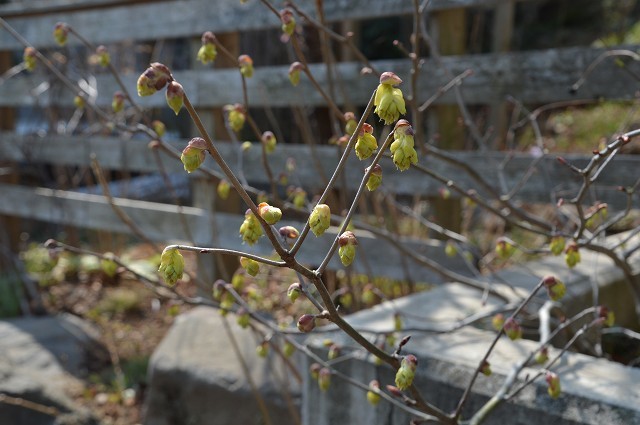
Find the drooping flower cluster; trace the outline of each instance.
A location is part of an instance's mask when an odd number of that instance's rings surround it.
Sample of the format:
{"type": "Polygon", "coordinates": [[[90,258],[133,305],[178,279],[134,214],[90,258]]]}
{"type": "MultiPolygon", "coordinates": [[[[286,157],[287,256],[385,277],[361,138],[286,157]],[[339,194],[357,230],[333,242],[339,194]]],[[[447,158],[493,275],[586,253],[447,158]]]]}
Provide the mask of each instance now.
{"type": "Polygon", "coordinates": [[[407,120],[402,119],[397,122],[394,131],[394,142],[391,143],[390,149],[393,156],[393,162],[400,171],[405,171],[412,165],[417,164],[417,153],[414,147],[414,134],[413,129],[407,120]]]}
{"type": "MultiPolygon", "coordinates": [[[[373,191],[377,189],[381,185],[382,181],[382,168],[379,164],[375,164],[371,173],[367,181],[366,186],[369,191],[373,191]]],[[[365,173],[369,171],[369,166],[365,171],[365,173]]]]}
{"type": "Polygon", "coordinates": [[[387,126],[397,121],[400,115],[406,114],[406,107],[401,89],[394,87],[403,82],[395,73],[387,71],[381,74],[380,83],[375,93],[374,102],[375,107],[374,111],[387,126]]]}
{"type": "Polygon", "coordinates": [[[161,262],[158,270],[166,283],[169,285],[174,285],[178,280],[182,278],[185,264],[184,259],[180,252],[176,249],[166,247],[161,254],[161,262]]]}
{"type": "Polygon", "coordinates": [[[249,208],[245,213],[245,218],[243,222],[240,227],[239,232],[241,236],[243,241],[250,245],[254,245],[263,234],[263,230],[258,220],[249,208]]]}
{"type": "Polygon", "coordinates": [[[377,141],[373,135],[373,128],[369,123],[364,123],[358,135],[355,146],[355,151],[358,158],[362,160],[369,158],[378,147],[377,141]]]}

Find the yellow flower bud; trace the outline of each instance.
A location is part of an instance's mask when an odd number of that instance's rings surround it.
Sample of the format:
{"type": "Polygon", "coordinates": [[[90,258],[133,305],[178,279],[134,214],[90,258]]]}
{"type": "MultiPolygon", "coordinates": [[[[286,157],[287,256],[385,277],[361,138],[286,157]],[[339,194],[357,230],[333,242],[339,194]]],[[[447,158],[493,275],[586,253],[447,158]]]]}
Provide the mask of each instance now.
{"type": "Polygon", "coordinates": [[[74,105],[77,109],[83,109],[85,106],[85,98],[80,95],[76,95],[78,96],[75,96],[73,101],[74,105]]]}
{"type": "Polygon", "coordinates": [[[251,210],[247,210],[245,214],[245,219],[240,227],[240,234],[244,242],[250,245],[254,245],[263,234],[263,230],[259,222],[251,210]]]}
{"type": "Polygon", "coordinates": [[[158,120],[154,120],[151,124],[153,129],[158,136],[158,137],[162,137],[165,133],[166,131],[166,127],[162,122],[158,120]]]}
{"type": "Polygon", "coordinates": [[[318,379],[318,384],[321,391],[325,392],[329,389],[330,385],[331,377],[331,373],[330,369],[326,368],[322,368],[319,372],[318,379]]]}
{"type": "Polygon", "coordinates": [[[396,373],[395,380],[396,387],[401,390],[405,390],[409,388],[412,384],[415,376],[415,372],[417,368],[417,359],[414,355],[410,355],[405,356],[402,360],[401,365],[396,373]]]}
{"type": "Polygon", "coordinates": [[[107,49],[104,45],[101,45],[96,48],[96,57],[99,65],[103,67],[107,67],[111,62],[110,54],[109,53],[107,49]]]}
{"type": "Polygon", "coordinates": [[[316,237],[321,236],[330,226],[331,212],[329,206],[325,204],[318,204],[311,213],[309,217],[309,224],[312,231],[316,237]]]}
{"type": "Polygon", "coordinates": [[[541,364],[541,365],[547,362],[549,358],[548,355],[548,347],[545,346],[536,352],[535,359],[536,363],[541,364]]]}
{"type": "Polygon", "coordinates": [[[184,92],[183,88],[181,84],[175,81],[171,81],[168,86],[166,92],[166,100],[168,105],[174,112],[177,116],[184,103],[184,92]]]}
{"type": "Polygon", "coordinates": [[[246,118],[245,112],[243,107],[239,103],[234,105],[227,105],[223,108],[227,113],[227,118],[229,125],[233,131],[238,132],[243,128],[246,118]]]}
{"type": "Polygon", "coordinates": [[[293,282],[289,287],[287,291],[287,296],[292,303],[294,303],[299,297],[302,292],[301,285],[297,282],[293,282]]]}
{"type": "Polygon", "coordinates": [[[313,380],[317,380],[319,377],[319,373],[321,369],[322,368],[320,364],[316,363],[314,363],[310,365],[309,370],[310,375],[313,380]]]}
{"type": "Polygon", "coordinates": [[[451,240],[448,240],[445,246],[445,254],[449,257],[455,257],[457,254],[457,247],[455,243],[451,240]]]}
{"type": "Polygon", "coordinates": [[[492,317],[492,326],[496,331],[500,331],[505,323],[505,319],[503,314],[502,313],[498,313],[492,317]]]}
{"type": "Polygon", "coordinates": [[[240,257],[240,264],[243,269],[245,269],[248,274],[255,277],[259,272],[260,268],[260,264],[256,261],[252,259],[245,257],[240,257]]]}
{"type": "MultiPolygon", "coordinates": [[[[366,186],[369,191],[373,191],[377,189],[381,185],[382,181],[382,168],[379,164],[375,164],[373,170],[370,175],[367,181],[366,186]]],[[[369,171],[369,166],[365,171],[365,173],[369,171]]]]}
{"type": "Polygon", "coordinates": [[[355,114],[352,112],[347,112],[344,114],[345,124],[345,132],[350,136],[354,133],[358,123],[356,120],[355,114]]]}
{"type": "Polygon", "coordinates": [[[246,78],[252,78],[254,71],[252,58],[248,55],[244,54],[238,57],[238,62],[240,67],[240,71],[242,75],[246,78]]]}
{"type": "Polygon", "coordinates": [[[248,327],[250,323],[250,314],[243,308],[242,308],[238,310],[237,315],[237,323],[240,327],[244,329],[248,327]]]}
{"type": "Polygon", "coordinates": [[[62,22],[58,22],[54,27],[53,36],[55,40],[58,45],[63,46],[66,44],[68,38],[69,28],[67,24],[62,22]]]}
{"type": "Polygon", "coordinates": [[[203,64],[207,64],[212,62],[216,59],[217,53],[215,42],[215,37],[213,33],[209,31],[203,33],[201,38],[202,44],[200,48],[197,53],[197,60],[203,64]]]}
{"type": "Polygon", "coordinates": [[[492,372],[491,367],[489,362],[485,360],[482,364],[480,370],[481,373],[486,376],[491,376],[492,372]]]}
{"type": "Polygon", "coordinates": [[[375,138],[372,133],[374,128],[368,123],[364,123],[358,135],[357,140],[355,146],[355,151],[358,158],[362,160],[369,158],[378,147],[377,142],[375,138]]]}
{"type": "Polygon", "coordinates": [[[161,262],[158,270],[161,274],[165,282],[169,285],[174,285],[178,280],[182,278],[184,269],[184,259],[181,253],[176,248],[165,248],[161,255],[161,262]]]}
{"type": "Polygon", "coordinates": [[[25,65],[25,69],[30,72],[34,70],[36,66],[37,60],[37,55],[36,50],[32,47],[27,47],[24,49],[23,56],[23,60],[25,65]]]}
{"type": "Polygon", "coordinates": [[[352,263],[355,258],[356,251],[356,247],[358,244],[356,237],[352,231],[346,231],[338,238],[339,248],[339,256],[341,261],[344,266],[348,266],[352,263]]]}
{"type": "Polygon", "coordinates": [[[237,291],[242,291],[244,287],[245,281],[245,274],[240,271],[237,271],[232,277],[231,284],[233,288],[237,291]]]}
{"type": "Polygon", "coordinates": [[[543,284],[547,291],[550,299],[554,301],[558,301],[565,295],[566,291],[566,287],[564,283],[558,279],[553,276],[548,276],[543,279],[543,284]]]}
{"type": "Polygon", "coordinates": [[[381,398],[381,397],[379,393],[379,382],[376,380],[372,380],[369,385],[370,390],[367,393],[367,400],[371,405],[376,406],[379,402],[381,398]]]}
{"type": "Polygon", "coordinates": [[[112,109],[114,113],[116,113],[121,112],[124,108],[125,95],[122,92],[118,91],[113,95],[112,102],[112,109]]]}
{"type": "Polygon", "coordinates": [[[559,255],[564,251],[565,247],[565,238],[561,236],[553,236],[551,239],[549,246],[550,250],[552,254],[557,256],[559,255]]]}
{"type": "Polygon", "coordinates": [[[290,66],[288,73],[289,79],[291,83],[294,87],[298,85],[300,81],[300,72],[304,69],[304,65],[302,63],[298,62],[293,62],[290,66]]]}
{"type": "Polygon", "coordinates": [[[269,347],[268,342],[264,341],[256,348],[256,352],[258,356],[263,358],[267,357],[269,351],[269,347]]]}
{"type": "Polygon", "coordinates": [[[265,153],[269,154],[273,153],[276,147],[277,141],[275,135],[270,131],[265,131],[262,136],[261,140],[265,148],[265,153]]]}
{"type": "Polygon", "coordinates": [[[331,344],[329,348],[328,355],[328,360],[333,360],[339,357],[341,350],[339,345],[335,344],[331,344]]]}
{"type": "Polygon", "coordinates": [[[495,251],[498,257],[499,258],[505,260],[512,256],[516,252],[516,247],[512,244],[505,238],[500,237],[497,241],[495,251]]]}
{"type": "Polygon", "coordinates": [[[282,213],[280,209],[276,207],[270,205],[265,202],[263,202],[258,205],[259,215],[264,219],[267,224],[272,225],[277,223],[282,217],[282,213]]]}
{"type": "Polygon", "coordinates": [[[293,193],[293,198],[292,202],[296,207],[301,208],[305,206],[306,204],[306,191],[305,191],[301,188],[296,188],[293,193]]]}
{"type": "Polygon", "coordinates": [[[100,265],[102,270],[106,276],[112,278],[116,275],[118,264],[112,259],[114,255],[110,252],[104,254],[105,258],[101,259],[100,265]]]}
{"type": "Polygon", "coordinates": [[[547,371],[545,377],[548,387],[548,393],[551,397],[555,399],[559,397],[561,393],[561,386],[559,376],[553,372],[547,371]]]}
{"type": "Polygon", "coordinates": [[[172,77],[169,68],[162,64],[157,62],[152,64],[139,76],[137,83],[137,89],[138,95],[142,97],[151,95],[165,87],[172,79],[172,77]]]}
{"type": "Polygon", "coordinates": [[[286,341],[282,347],[282,351],[285,357],[290,357],[295,353],[296,349],[296,348],[291,342],[287,341],[286,341]]]}
{"type": "Polygon", "coordinates": [[[190,173],[198,169],[205,159],[205,151],[207,147],[205,140],[199,137],[197,137],[190,140],[190,141],[183,151],[180,158],[185,170],[190,173]]]}
{"type": "Polygon", "coordinates": [[[579,249],[577,244],[573,241],[568,244],[565,250],[565,260],[568,267],[571,268],[575,267],[581,260],[579,249]]]}
{"type": "Polygon", "coordinates": [[[225,179],[221,179],[218,184],[217,187],[217,193],[219,197],[223,200],[229,199],[228,198],[230,190],[230,183],[225,179]]]}
{"type": "Polygon", "coordinates": [[[518,323],[515,319],[510,318],[505,321],[504,326],[504,330],[506,335],[512,340],[516,340],[522,338],[522,329],[518,323]]]}
{"type": "Polygon", "coordinates": [[[293,15],[293,12],[289,9],[284,9],[280,11],[280,17],[282,25],[281,28],[286,36],[290,36],[294,33],[296,25],[296,21],[293,15]]]}

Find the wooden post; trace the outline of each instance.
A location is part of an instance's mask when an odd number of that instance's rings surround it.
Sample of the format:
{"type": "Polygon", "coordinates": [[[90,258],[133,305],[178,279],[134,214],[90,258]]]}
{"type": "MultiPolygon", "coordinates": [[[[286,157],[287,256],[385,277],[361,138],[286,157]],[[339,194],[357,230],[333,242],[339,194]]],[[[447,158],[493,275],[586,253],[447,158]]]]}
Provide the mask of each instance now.
{"type": "MultiPolygon", "coordinates": [[[[467,23],[466,12],[464,8],[455,8],[440,11],[434,14],[437,36],[438,47],[441,55],[459,55],[465,53],[467,45],[467,23]]],[[[460,149],[464,148],[465,131],[461,121],[461,115],[458,105],[439,105],[434,108],[437,122],[437,131],[440,137],[439,142],[440,147],[446,149],[460,149]]],[[[457,232],[461,230],[461,203],[457,200],[434,198],[433,202],[435,206],[435,221],[442,226],[457,232]]]]}
{"type": "MultiPolygon", "coordinates": [[[[495,9],[494,16],[493,31],[492,50],[495,52],[506,52],[510,51],[514,20],[515,6],[514,0],[507,0],[498,4],[495,9]]],[[[508,120],[507,115],[507,104],[504,100],[500,99],[493,102],[490,106],[490,122],[493,128],[494,136],[494,142],[493,149],[503,148],[506,137],[508,120]]]]}
{"type": "MultiPolygon", "coordinates": [[[[0,227],[9,239],[3,243],[8,243],[9,250],[14,253],[18,253],[19,245],[21,229],[21,223],[19,218],[15,217],[0,215],[0,227]]],[[[15,110],[10,107],[0,107],[0,130],[5,131],[13,131],[15,128],[15,110]]],[[[18,184],[18,173],[15,165],[7,162],[0,162],[0,182],[18,184]]],[[[12,56],[11,52],[0,52],[0,74],[8,70],[12,65],[12,56]]],[[[3,269],[3,262],[4,258],[0,255],[0,269],[3,269]]]]}

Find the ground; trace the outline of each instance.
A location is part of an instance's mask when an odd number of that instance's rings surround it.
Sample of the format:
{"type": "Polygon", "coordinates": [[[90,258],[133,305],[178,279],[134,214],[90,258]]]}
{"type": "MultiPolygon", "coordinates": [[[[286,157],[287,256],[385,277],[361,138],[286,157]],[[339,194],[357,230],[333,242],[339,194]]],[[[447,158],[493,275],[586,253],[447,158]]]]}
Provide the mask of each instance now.
{"type": "MultiPolygon", "coordinates": [[[[99,272],[80,272],[72,274],[65,280],[41,287],[41,295],[48,313],[67,312],[83,318],[99,328],[102,342],[109,352],[109,359],[92,364],[90,374],[84,381],[84,387],[71,389],[73,397],[102,420],[105,425],[130,425],[142,422],[142,405],[146,383],[149,358],[173,322],[176,315],[189,309],[189,305],[162,299],[140,282],[129,278],[125,272],[110,278],[99,272]]],[[[153,256],[148,247],[137,247],[127,254],[133,259],[153,256]]]]}

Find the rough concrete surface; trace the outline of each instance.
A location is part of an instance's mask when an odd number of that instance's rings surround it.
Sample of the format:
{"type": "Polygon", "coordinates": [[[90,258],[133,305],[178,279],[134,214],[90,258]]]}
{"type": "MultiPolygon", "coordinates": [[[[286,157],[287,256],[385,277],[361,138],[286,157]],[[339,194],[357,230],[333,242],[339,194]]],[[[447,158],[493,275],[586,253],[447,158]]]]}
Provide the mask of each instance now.
{"type": "Polygon", "coordinates": [[[149,373],[149,388],[145,406],[145,425],[235,425],[239,424],[248,425],[265,423],[255,395],[251,388],[252,384],[258,391],[268,410],[270,423],[280,425],[293,424],[292,411],[298,412],[299,406],[299,386],[290,371],[285,369],[271,349],[268,358],[257,357],[256,348],[260,342],[251,330],[239,328],[235,316],[230,313],[224,318],[213,308],[199,307],[179,317],[151,358],[149,373]],[[240,355],[250,370],[250,381],[243,371],[240,355]],[[239,354],[234,349],[228,331],[232,334],[239,348],[239,354]]]}
{"type": "Polygon", "coordinates": [[[88,411],[77,406],[67,395],[66,389],[70,386],[79,384],[76,378],[86,375],[89,362],[98,360],[105,353],[95,337],[95,331],[79,319],[69,315],[18,318],[0,321],[0,394],[26,400],[57,409],[60,414],[56,417],[29,409],[5,403],[0,403],[0,424],[23,425],[88,425],[98,423],[97,419],[88,411]]]}
{"type": "MultiPolygon", "coordinates": [[[[515,400],[498,406],[484,424],[536,425],[541,424],[568,425],[585,424],[598,425],[602,424],[623,425],[640,423],[640,370],[604,360],[569,352],[552,369],[560,375],[563,393],[556,401],[547,395],[546,384],[541,380],[523,390],[515,400]]],[[[414,334],[403,353],[414,353],[419,360],[416,382],[426,399],[448,411],[454,409],[475,368],[494,338],[495,332],[466,327],[453,333],[437,334],[420,334],[416,331],[401,332],[401,335],[414,334]]],[[[429,323],[443,325],[443,320],[454,321],[467,315],[491,307],[482,305],[478,293],[458,284],[449,284],[431,291],[407,297],[352,315],[348,320],[355,328],[388,331],[392,326],[394,308],[424,316],[423,320],[409,319],[405,325],[417,327],[429,323]]],[[[374,408],[367,403],[364,392],[336,379],[327,393],[320,392],[316,383],[306,378],[303,402],[303,423],[307,425],[327,425],[337,423],[386,425],[407,424],[412,417],[384,401],[374,408]]],[[[493,374],[489,378],[481,375],[476,382],[472,396],[463,414],[467,418],[481,407],[498,389],[515,364],[537,346],[536,342],[523,340],[513,342],[504,337],[496,347],[490,359],[493,374]]],[[[386,384],[393,384],[393,373],[388,366],[375,366],[368,355],[356,356],[342,363],[337,368],[363,383],[378,378],[383,389],[386,384]]],[[[317,351],[326,355],[322,342],[323,337],[317,336],[310,341],[317,351]]],[[[347,347],[356,346],[343,335],[336,333],[333,339],[347,347]]],[[[534,367],[525,369],[523,375],[535,373],[538,369],[534,367]]],[[[558,351],[550,350],[550,357],[558,351]]]]}

